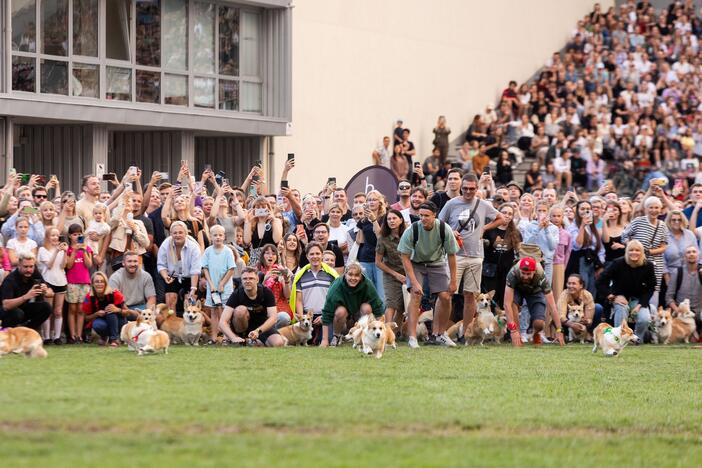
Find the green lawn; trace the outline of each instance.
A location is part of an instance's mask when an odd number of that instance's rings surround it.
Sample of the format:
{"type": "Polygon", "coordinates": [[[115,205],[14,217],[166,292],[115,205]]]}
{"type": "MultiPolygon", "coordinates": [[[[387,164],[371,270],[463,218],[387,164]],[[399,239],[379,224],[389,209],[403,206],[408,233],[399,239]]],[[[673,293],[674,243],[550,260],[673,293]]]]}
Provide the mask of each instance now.
{"type": "Polygon", "coordinates": [[[702,462],[702,351],[684,347],[628,347],[618,359],[590,354],[590,347],[579,346],[514,349],[506,345],[494,348],[389,350],[381,361],[365,358],[348,346],[340,349],[289,348],[283,350],[173,347],[170,354],[138,358],[124,348],[50,347],[47,360],[29,360],[15,355],[0,359],[0,449],[2,466],[163,466],[285,465],[290,466],[497,466],[631,465],[664,466],[699,466],[702,462]]]}

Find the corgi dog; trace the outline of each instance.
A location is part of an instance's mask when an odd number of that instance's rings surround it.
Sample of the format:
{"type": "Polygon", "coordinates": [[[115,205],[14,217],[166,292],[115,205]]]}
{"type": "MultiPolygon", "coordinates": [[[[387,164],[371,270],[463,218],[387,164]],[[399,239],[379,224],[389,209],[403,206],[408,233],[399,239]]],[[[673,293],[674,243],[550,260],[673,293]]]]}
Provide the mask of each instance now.
{"type": "Polygon", "coordinates": [[[170,339],[174,344],[179,343],[184,343],[183,337],[184,325],[184,319],[177,317],[174,310],[165,309],[165,318],[160,322],[159,329],[167,333],[170,339]]]}
{"type": "Polygon", "coordinates": [[[477,296],[477,312],[476,316],[465,332],[465,344],[477,344],[484,345],[485,340],[491,339],[498,341],[498,337],[501,332],[499,324],[492,311],[492,299],[495,293],[494,290],[487,293],[482,293],[477,296]]]}
{"type": "MultiPolygon", "coordinates": [[[[567,304],[567,320],[574,323],[581,323],[585,317],[584,310],[584,306],[581,304],[567,304]]],[[[573,328],[569,328],[569,340],[572,342],[579,340],[581,344],[585,343],[587,336],[587,329],[581,332],[576,332],[573,328]]]]}
{"type": "Polygon", "coordinates": [[[592,351],[594,354],[599,346],[602,349],[605,356],[615,356],[619,354],[627,344],[640,342],[640,339],[635,335],[633,331],[624,320],[619,327],[613,327],[606,323],[602,323],[597,326],[593,333],[594,346],[592,351]]]}
{"type": "Polygon", "coordinates": [[[364,354],[369,355],[373,355],[378,359],[382,358],[387,342],[387,332],[388,328],[385,323],[384,316],[377,320],[372,314],[368,314],[364,317],[368,317],[363,325],[358,328],[354,333],[354,345],[360,338],[360,351],[364,354]]]}
{"type": "Polygon", "coordinates": [[[168,334],[161,330],[154,329],[149,323],[144,321],[139,317],[131,331],[130,336],[130,340],[135,344],[139,356],[149,353],[155,353],[162,350],[167,355],[170,344],[170,339],[168,334]]]}
{"type": "Polygon", "coordinates": [[[689,343],[696,330],[695,317],[694,312],[691,311],[689,299],[686,299],[679,304],[676,316],[672,318],[671,334],[665,344],[682,342],[689,343]]]}
{"type": "Polygon", "coordinates": [[[304,314],[300,320],[291,325],[279,329],[278,332],[284,339],[286,345],[300,345],[307,346],[308,341],[312,339],[313,325],[313,315],[311,311],[304,314]]]}
{"type": "MultiPolygon", "coordinates": [[[[136,321],[128,321],[122,328],[120,334],[120,338],[122,342],[127,344],[129,349],[135,351],[137,350],[136,346],[130,338],[132,329],[136,326],[136,321]]],[[[145,309],[140,311],[138,315],[143,321],[149,323],[154,330],[158,329],[156,321],[156,314],[153,310],[149,309],[145,309]]]]}
{"type": "Polygon", "coordinates": [[[671,335],[672,331],[672,320],[673,322],[672,314],[670,309],[665,309],[659,306],[657,315],[655,319],[655,324],[656,334],[655,332],[656,343],[667,343],[671,335]]]}
{"type": "MultiPolygon", "coordinates": [[[[344,338],[347,341],[353,341],[352,349],[359,348],[362,352],[362,333],[375,318],[372,314],[366,314],[361,317],[354,325],[349,332],[344,338]]],[[[399,329],[398,325],[394,322],[386,323],[384,318],[378,320],[385,322],[385,332],[386,346],[391,346],[396,350],[396,339],[395,330],[399,329]]]]}
{"type": "Polygon", "coordinates": [[[199,341],[203,331],[203,324],[205,320],[204,314],[202,311],[202,304],[199,300],[194,303],[189,303],[186,305],[182,323],[183,327],[180,333],[180,337],[185,345],[199,346],[199,341]]]}
{"type": "Polygon", "coordinates": [[[38,332],[30,328],[24,327],[5,328],[0,328],[0,356],[12,353],[17,354],[23,354],[27,357],[34,358],[46,358],[48,354],[44,348],[42,339],[38,332]]]}

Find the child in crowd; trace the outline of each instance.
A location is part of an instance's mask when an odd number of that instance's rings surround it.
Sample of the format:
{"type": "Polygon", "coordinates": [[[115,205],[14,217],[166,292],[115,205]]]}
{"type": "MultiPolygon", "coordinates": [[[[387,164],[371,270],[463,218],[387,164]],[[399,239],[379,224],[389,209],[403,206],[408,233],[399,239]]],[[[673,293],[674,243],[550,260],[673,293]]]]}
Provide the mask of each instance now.
{"type": "Polygon", "coordinates": [[[107,207],[101,203],[97,203],[93,209],[93,220],[91,220],[85,232],[87,237],[86,244],[95,254],[94,260],[95,268],[101,271],[106,271],[106,264],[104,261],[105,253],[107,246],[105,239],[111,230],[109,225],[106,221],[107,217],[107,207]]]}
{"type": "Polygon", "coordinates": [[[202,264],[203,274],[207,282],[207,292],[205,306],[210,309],[211,315],[210,339],[207,344],[215,344],[219,331],[219,321],[223,307],[227,302],[233,291],[232,278],[236,268],[236,264],[232,250],[224,245],[225,231],[221,225],[215,225],[210,230],[212,245],[206,248],[203,257],[202,264]]]}
{"type": "Polygon", "coordinates": [[[22,216],[17,218],[15,226],[16,236],[7,242],[7,250],[12,266],[17,266],[19,255],[22,253],[26,253],[30,252],[36,256],[37,250],[37,243],[28,237],[30,226],[29,221],[27,217],[22,216]]]}
{"type": "Polygon", "coordinates": [[[566,229],[564,211],[563,207],[559,205],[555,205],[550,210],[550,222],[558,228],[558,243],[553,258],[553,265],[552,286],[554,297],[558,298],[564,288],[565,278],[565,269],[570,255],[571,241],[570,235],[566,229]]]}
{"type": "Polygon", "coordinates": [[[323,253],[322,262],[333,268],[335,264],[336,260],[336,256],[334,252],[330,250],[325,250],[323,253]]]}
{"type": "Polygon", "coordinates": [[[53,314],[42,325],[42,337],[45,343],[50,342],[57,345],[61,344],[61,335],[63,323],[63,307],[67,286],[67,282],[65,269],[66,265],[66,253],[68,246],[65,239],[61,239],[59,229],[55,227],[46,229],[44,245],[38,249],[38,268],[43,278],[54,293],[53,299],[48,299],[52,306],[53,314]],[[53,327],[50,326],[53,321],[53,327]]]}
{"type": "Polygon", "coordinates": [[[69,241],[70,245],[67,249],[66,271],[67,285],[66,302],[68,302],[68,323],[70,336],[67,341],[70,344],[82,343],[84,316],[79,307],[90,290],[90,269],[93,265],[93,250],[85,244],[82,227],[78,224],[72,224],[68,230],[69,241]]]}

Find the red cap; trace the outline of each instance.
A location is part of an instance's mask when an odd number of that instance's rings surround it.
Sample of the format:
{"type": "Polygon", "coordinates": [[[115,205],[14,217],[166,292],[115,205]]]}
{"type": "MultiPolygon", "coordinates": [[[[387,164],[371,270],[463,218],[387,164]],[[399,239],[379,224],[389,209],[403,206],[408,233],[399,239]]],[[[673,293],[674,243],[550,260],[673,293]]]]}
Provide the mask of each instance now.
{"type": "Polygon", "coordinates": [[[536,270],[536,260],[530,257],[525,257],[520,260],[519,265],[520,270],[524,271],[531,272],[536,270]]]}

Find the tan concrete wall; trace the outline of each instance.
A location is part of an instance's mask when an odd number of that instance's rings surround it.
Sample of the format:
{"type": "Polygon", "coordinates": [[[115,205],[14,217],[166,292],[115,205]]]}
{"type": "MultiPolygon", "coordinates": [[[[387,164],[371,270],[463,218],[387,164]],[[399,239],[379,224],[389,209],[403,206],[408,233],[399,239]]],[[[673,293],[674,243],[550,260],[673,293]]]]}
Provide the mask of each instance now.
{"type": "MultiPolygon", "coordinates": [[[[394,118],[402,117],[411,131],[419,156],[425,158],[431,150],[432,130],[440,113],[446,116],[454,138],[465,129],[473,115],[495,100],[511,78],[520,82],[530,77],[554,51],[562,47],[579,19],[592,9],[593,0],[395,0],[295,0],[293,15],[293,115],[292,136],[275,138],[275,172],[276,180],[288,152],[296,152],[297,167],[290,176],[291,185],[306,191],[318,190],[329,176],[336,176],[341,186],[359,169],[371,163],[370,153],[384,135],[390,135],[394,118]]],[[[601,2],[605,10],[614,2],[608,0],[601,2]]]]}

